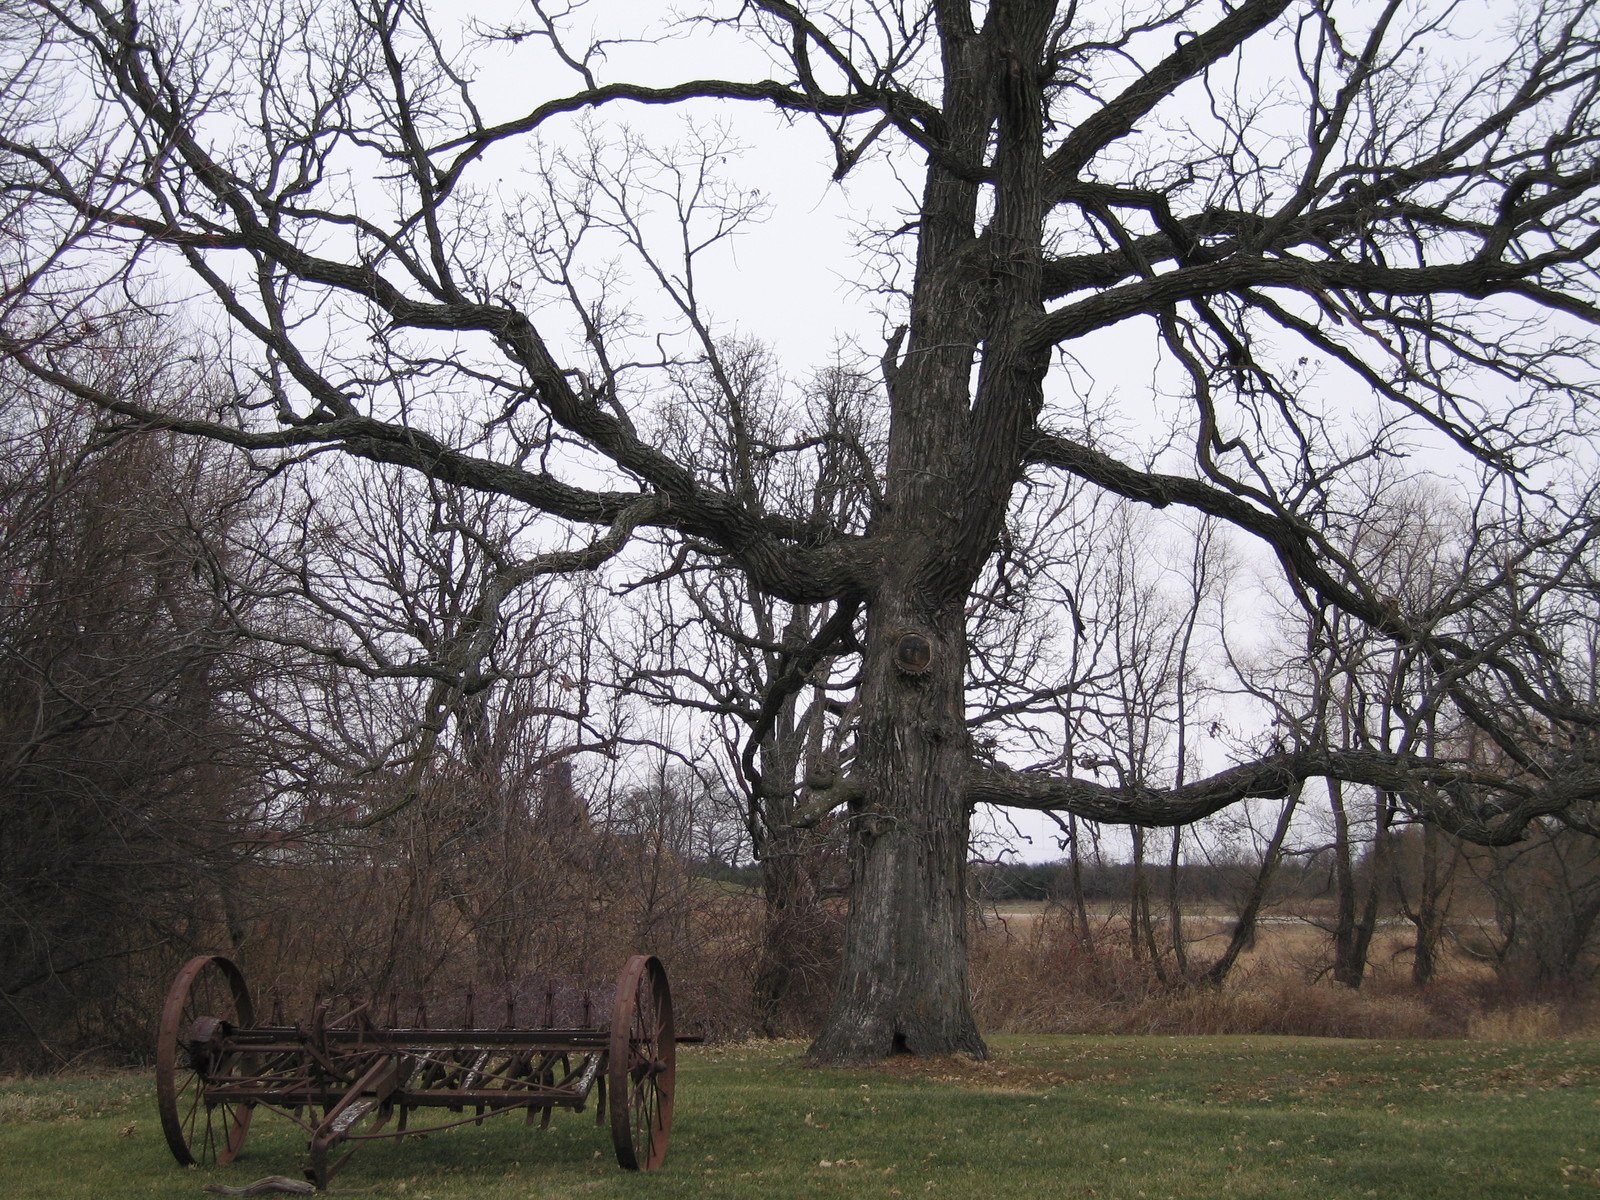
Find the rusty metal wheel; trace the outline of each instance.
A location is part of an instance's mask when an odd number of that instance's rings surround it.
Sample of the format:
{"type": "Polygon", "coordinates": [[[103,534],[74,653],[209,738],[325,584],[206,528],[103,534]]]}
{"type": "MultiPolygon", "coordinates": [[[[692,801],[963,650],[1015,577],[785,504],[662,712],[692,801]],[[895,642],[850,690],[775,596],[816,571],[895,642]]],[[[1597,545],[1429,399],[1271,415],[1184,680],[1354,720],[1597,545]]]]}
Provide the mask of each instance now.
{"type": "Polygon", "coordinates": [[[252,1114],[252,1105],[205,1099],[206,1084],[242,1072],[241,1056],[224,1050],[219,1042],[230,1029],[253,1024],[253,1010],[244,977],[233,961],[219,955],[199,955],[185,964],[174,980],[163,1007],[157,1040],[156,1073],[158,1106],[163,1132],[175,1158],[182,1165],[232,1162],[243,1145],[252,1114]]]}
{"type": "Polygon", "coordinates": [[[655,956],[637,955],[630,959],[619,977],[610,1033],[608,1073],[608,1097],[614,1146],[619,1165],[628,1170],[659,1168],[666,1154],[671,1125],[675,1077],[675,1039],[670,993],[665,969],[655,956]]]}

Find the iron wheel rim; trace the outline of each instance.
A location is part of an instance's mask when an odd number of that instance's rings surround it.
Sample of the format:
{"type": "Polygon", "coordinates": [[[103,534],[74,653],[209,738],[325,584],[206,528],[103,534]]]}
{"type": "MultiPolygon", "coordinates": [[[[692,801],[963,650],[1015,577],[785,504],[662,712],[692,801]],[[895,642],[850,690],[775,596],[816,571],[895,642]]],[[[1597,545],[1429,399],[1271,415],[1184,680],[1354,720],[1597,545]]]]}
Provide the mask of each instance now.
{"type": "Polygon", "coordinates": [[[675,1039],[670,991],[664,967],[655,956],[637,955],[630,959],[619,978],[608,1051],[608,1090],[614,1147],[619,1164],[629,1170],[653,1170],[660,1166],[666,1154],[671,1129],[675,1084],[675,1039]]]}
{"type": "MultiPolygon", "coordinates": [[[[204,1077],[181,1041],[200,1017],[215,1017],[239,1027],[253,1024],[253,1009],[244,977],[234,962],[220,955],[199,955],[189,960],[175,978],[164,1002],[156,1046],[156,1074],[158,1109],[165,1139],[176,1160],[183,1165],[227,1164],[236,1158],[243,1145],[252,1114],[252,1105],[226,1101],[206,1102],[204,1077]]],[[[236,1072],[240,1064],[236,1057],[218,1073],[236,1072]]]]}

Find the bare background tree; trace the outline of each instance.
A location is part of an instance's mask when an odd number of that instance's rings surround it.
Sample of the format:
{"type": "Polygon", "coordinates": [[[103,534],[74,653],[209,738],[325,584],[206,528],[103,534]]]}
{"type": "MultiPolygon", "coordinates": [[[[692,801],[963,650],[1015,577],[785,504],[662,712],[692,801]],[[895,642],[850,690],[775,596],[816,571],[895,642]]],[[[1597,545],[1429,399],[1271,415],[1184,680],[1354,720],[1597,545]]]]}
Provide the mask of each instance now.
{"type": "MultiPolygon", "coordinates": [[[[647,579],[672,585],[656,589],[660,609],[632,629],[619,652],[618,687],[645,700],[708,715],[716,774],[729,794],[739,796],[750,852],[761,868],[764,914],[762,941],[751,984],[762,1027],[769,1034],[810,1027],[826,1005],[837,961],[839,923],[828,894],[840,890],[841,830],[811,793],[810,782],[838,775],[851,739],[855,680],[836,666],[855,614],[830,605],[786,603],[763,594],[743,574],[704,561],[689,565],[682,548],[670,542],[661,546],[661,567],[647,579]]],[[[787,386],[769,350],[752,343],[708,344],[706,367],[681,378],[679,400],[667,410],[663,440],[688,462],[702,449],[704,466],[731,492],[764,504],[775,502],[845,528],[863,526],[883,454],[874,436],[876,390],[863,374],[836,363],[810,381],[798,401],[771,394],[787,386]]]]}
{"type": "Polygon", "coordinates": [[[28,1057],[56,1046],[120,1050],[135,1029],[142,1041],[148,1014],[122,982],[158,961],[165,968],[164,948],[201,930],[238,930],[241,877],[269,808],[271,762],[245,702],[266,664],[248,649],[213,589],[212,566],[255,505],[213,446],[193,440],[123,435],[9,366],[0,371],[0,418],[6,449],[0,482],[6,522],[0,549],[0,864],[0,1000],[7,1009],[5,1049],[28,1057]]]}

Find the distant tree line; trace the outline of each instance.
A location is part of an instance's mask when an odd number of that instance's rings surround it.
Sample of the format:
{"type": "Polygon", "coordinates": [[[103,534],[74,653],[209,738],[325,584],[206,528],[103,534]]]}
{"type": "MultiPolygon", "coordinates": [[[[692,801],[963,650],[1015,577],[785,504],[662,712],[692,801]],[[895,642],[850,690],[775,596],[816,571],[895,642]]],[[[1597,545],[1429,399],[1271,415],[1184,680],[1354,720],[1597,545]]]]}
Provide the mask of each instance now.
{"type": "MultiPolygon", "coordinates": [[[[973,866],[974,897],[978,903],[1035,902],[1067,902],[1073,895],[1072,866],[1065,860],[1037,863],[978,863],[973,866]]],[[[1257,867],[1243,864],[1203,864],[1181,863],[1171,877],[1180,902],[1189,905],[1231,902],[1254,877],[1257,867]]],[[[1125,904],[1132,892],[1136,868],[1130,861],[1101,860],[1085,864],[1080,872],[1083,899],[1094,904],[1125,904]]],[[[1291,898],[1324,898],[1332,894],[1331,874],[1302,860],[1283,864],[1276,873],[1269,900],[1275,904],[1291,898]]]]}

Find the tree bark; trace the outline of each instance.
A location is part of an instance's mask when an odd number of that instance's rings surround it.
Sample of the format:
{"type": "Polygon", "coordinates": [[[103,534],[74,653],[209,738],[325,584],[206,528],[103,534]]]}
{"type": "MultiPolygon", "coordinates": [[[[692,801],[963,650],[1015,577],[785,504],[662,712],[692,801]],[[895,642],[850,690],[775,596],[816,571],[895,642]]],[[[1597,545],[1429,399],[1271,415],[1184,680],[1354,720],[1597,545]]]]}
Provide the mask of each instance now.
{"type": "Polygon", "coordinates": [[[966,890],[969,813],[961,782],[968,750],[961,700],[965,661],[963,608],[951,605],[936,613],[917,613],[893,602],[880,604],[869,615],[861,729],[856,770],[864,785],[863,797],[849,806],[851,899],[838,990],[825,1028],[809,1053],[814,1062],[866,1061],[895,1053],[988,1055],[970,1009],[967,981],[966,890]],[[892,662],[898,635],[910,629],[927,637],[934,650],[926,673],[909,675],[892,662]]]}
{"type": "Polygon", "coordinates": [[[1388,794],[1379,788],[1374,793],[1374,833],[1364,876],[1358,885],[1341,788],[1330,780],[1330,798],[1337,798],[1334,804],[1336,831],[1344,831],[1338,838],[1338,918],[1335,930],[1333,976],[1335,981],[1356,990],[1363,982],[1371,941],[1379,918],[1384,887],[1388,881],[1389,835],[1392,807],[1388,794]],[[1361,884],[1363,893],[1358,897],[1357,890],[1361,884]]]}
{"type": "Polygon", "coordinates": [[[1169,936],[1177,974],[1180,979],[1187,980],[1191,974],[1184,939],[1182,920],[1182,905],[1180,893],[1181,845],[1182,827],[1172,829],[1167,882],[1167,901],[1169,936]]]}
{"type": "Polygon", "coordinates": [[[1364,972],[1364,954],[1358,957],[1356,953],[1356,890],[1353,855],[1348,814],[1345,806],[1342,782],[1329,779],[1328,790],[1334,829],[1335,921],[1333,932],[1334,963],[1332,976],[1336,982],[1352,988],[1359,988],[1364,972]]]}
{"type": "Polygon", "coordinates": [[[822,908],[818,872],[819,849],[810,831],[788,828],[773,837],[766,847],[762,859],[763,923],[758,963],[752,990],[763,1033],[780,1037],[802,1022],[800,1009],[809,990],[808,982],[818,974],[818,963],[828,961],[832,949],[824,932],[828,920],[822,908]]]}
{"type": "Polygon", "coordinates": [[[758,746],[763,784],[780,789],[786,797],[775,804],[769,795],[753,814],[749,824],[754,850],[761,864],[764,905],[760,955],[752,987],[754,1001],[766,1036],[779,1035],[779,1012],[788,993],[794,972],[793,913],[802,893],[801,832],[789,823],[794,805],[792,792],[796,773],[797,750],[793,733],[794,697],[789,696],[781,708],[770,732],[758,746]]]}
{"type": "Polygon", "coordinates": [[[1407,913],[1413,921],[1416,937],[1411,979],[1419,988],[1431,982],[1437,970],[1437,949],[1448,910],[1445,894],[1450,883],[1447,878],[1442,882],[1438,843],[1443,834],[1431,826],[1423,826],[1420,835],[1418,892],[1415,910],[1407,913]]]}
{"type": "Polygon", "coordinates": [[[1068,826],[1070,876],[1072,912],[1075,936],[1081,945],[1090,940],[1090,928],[1083,880],[1081,848],[1079,842],[1079,823],[1076,817],[1069,813],[1067,818],[1068,826]]]}
{"type": "Polygon", "coordinates": [[[780,1036],[780,1011],[789,992],[794,971],[792,915],[801,892],[800,865],[797,855],[780,850],[767,854],[762,863],[763,921],[758,963],[752,986],[754,1003],[760,1018],[762,1032],[769,1037],[780,1036]]]}
{"type": "Polygon", "coordinates": [[[1049,347],[1026,340],[1043,312],[1042,247],[1044,188],[1042,60],[1055,5],[1047,0],[996,0],[979,32],[966,5],[938,7],[947,155],[930,161],[924,187],[904,361],[886,364],[891,415],[885,499],[872,531],[889,535],[880,580],[868,600],[855,773],[860,786],[850,807],[851,902],[838,990],[827,1024],[810,1052],[814,1061],[860,1061],[898,1052],[987,1055],[971,1012],[967,983],[966,884],[970,806],[966,786],[972,755],[965,723],[966,601],[1000,530],[1042,406],[1049,347]],[[976,234],[982,185],[964,165],[983,162],[992,139],[993,214],[982,246],[976,234]],[[927,662],[903,653],[915,637],[926,640],[927,662]]]}
{"type": "Polygon", "coordinates": [[[1282,849],[1303,789],[1298,785],[1285,802],[1259,869],[1232,928],[1228,945],[1221,956],[1207,969],[1203,977],[1208,985],[1221,987],[1242,953],[1254,943],[1259,915],[1270,889],[1276,870],[1282,859],[1282,849]]]}

